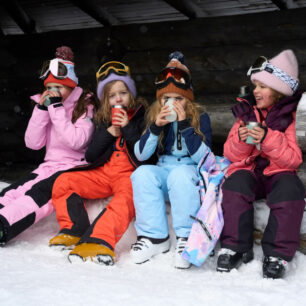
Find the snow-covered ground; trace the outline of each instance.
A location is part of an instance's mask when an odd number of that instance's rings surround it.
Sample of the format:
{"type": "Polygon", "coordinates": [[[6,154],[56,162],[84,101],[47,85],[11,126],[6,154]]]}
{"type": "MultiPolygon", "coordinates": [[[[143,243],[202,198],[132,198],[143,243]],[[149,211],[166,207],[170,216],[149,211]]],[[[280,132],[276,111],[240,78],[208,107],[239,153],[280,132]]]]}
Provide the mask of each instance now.
{"type": "MultiPolygon", "coordinates": [[[[232,305],[280,305],[306,305],[306,256],[298,251],[285,278],[281,280],[268,280],[262,278],[261,269],[262,252],[260,246],[254,245],[255,260],[230,273],[219,273],[215,271],[216,263],[216,256],[208,259],[201,268],[193,267],[188,270],[178,270],[173,267],[173,251],[157,256],[147,263],[140,265],[132,264],[129,253],[130,245],[135,241],[136,233],[132,224],[117,246],[115,266],[109,267],[99,265],[90,262],[70,264],[67,259],[68,251],[61,252],[53,250],[48,247],[48,240],[58,232],[58,226],[54,214],[49,217],[40,221],[0,250],[0,305],[6,306],[27,305],[54,305],[58,306],[83,305],[89,306],[94,305],[139,305],[143,306],[156,305],[160,306],[185,305],[221,306],[232,305]]],[[[91,219],[100,211],[103,205],[102,201],[91,202],[88,209],[91,219]]],[[[264,224],[267,213],[263,210],[256,213],[259,227],[264,224]]],[[[7,185],[0,182],[0,190],[7,185]]],[[[174,236],[171,231],[173,241],[174,236]]]]}

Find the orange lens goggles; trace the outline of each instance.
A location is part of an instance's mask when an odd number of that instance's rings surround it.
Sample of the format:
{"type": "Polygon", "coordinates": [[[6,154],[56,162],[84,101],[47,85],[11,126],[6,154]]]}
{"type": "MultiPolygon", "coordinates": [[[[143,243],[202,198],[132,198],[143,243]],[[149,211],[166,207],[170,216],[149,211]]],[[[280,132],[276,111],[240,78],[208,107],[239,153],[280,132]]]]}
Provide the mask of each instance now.
{"type": "Polygon", "coordinates": [[[175,67],[168,67],[164,69],[158,74],[158,75],[155,80],[155,84],[157,88],[162,88],[168,84],[171,79],[172,79],[175,84],[179,87],[186,89],[190,88],[191,83],[191,79],[188,73],[185,71],[179,68],[175,67]]]}

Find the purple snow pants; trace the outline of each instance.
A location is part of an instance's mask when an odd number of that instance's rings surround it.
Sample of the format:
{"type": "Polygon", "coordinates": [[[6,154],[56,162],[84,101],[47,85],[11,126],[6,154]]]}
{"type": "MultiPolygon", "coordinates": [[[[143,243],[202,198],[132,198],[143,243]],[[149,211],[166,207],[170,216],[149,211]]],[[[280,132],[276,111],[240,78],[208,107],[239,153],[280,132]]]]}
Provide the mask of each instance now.
{"type": "Polygon", "coordinates": [[[230,249],[237,252],[245,252],[249,250],[253,247],[253,229],[254,217],[253,202],[258,199],[265,198],[270,209],[270,213],[267,225],[261,242],[264,255],[269,256],[279,257],[287,261],[291,261],[299,245],[301,223],[303,215],[305,203],[304,198],[305,190],[303,184],[295,173],[291,172],[282,172],[268,177],[261,174],[256,174],[247,170],[238,170],[226,179],[222,187],[223,193],[222,205],[224,217],[224,227],[220,239],[221,247],[230,249]]]}

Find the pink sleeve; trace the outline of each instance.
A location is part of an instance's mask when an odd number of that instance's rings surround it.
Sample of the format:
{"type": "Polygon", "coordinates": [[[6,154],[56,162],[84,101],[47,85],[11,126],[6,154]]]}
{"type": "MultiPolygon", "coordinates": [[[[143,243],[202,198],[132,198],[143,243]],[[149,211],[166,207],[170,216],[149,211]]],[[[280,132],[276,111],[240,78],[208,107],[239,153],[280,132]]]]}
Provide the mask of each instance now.
{"type": "Polygon", "coordinates": [[[25,134],[25,143],[27,147],[34,150],[38,150],[44,147],[46,144],[47,133],[48,125],[50,122],[50,117],[48,111],[39,109],[36,104],[33,110],[33,112],[28,124],[25,134]]]}
{"type": "Polygon", "coordinates": [[[284,133],[279,131],[275,130],[268,129],[266,137],[261,145],[262,151],[280,167],[283,168],[296,170],[302,162],[302,154],[301,150],[298,145],[296,140],[295,129],[295,119],[289,126],[284,133]]]}
{"type": "Polygon", "coordinates": [[[87,115],[84,114],[79,117],[75,123],[72,123],[70,117],[69,119],[63,106],[57,107],[53,107],[51,104],[48,108],[51,120],[53,124],[59,141],[63,144],[75,150],[81,149],[84,147],[86,147],[91,139],[92,134],[94,130],[94,125],[92,121],[92,108],[89,108],[87,115]]]}
{"type": "Polygon", "coordinates": [[[224,156],[232,162],[239,162],[244,159],[250,156],[252,152],[255,148],[255,146],[247,144],[239,139],[238,130],[240,126],[240,124],[238,120],[233,126],[230,131],[226,141],[224,145],[224,156]]]}

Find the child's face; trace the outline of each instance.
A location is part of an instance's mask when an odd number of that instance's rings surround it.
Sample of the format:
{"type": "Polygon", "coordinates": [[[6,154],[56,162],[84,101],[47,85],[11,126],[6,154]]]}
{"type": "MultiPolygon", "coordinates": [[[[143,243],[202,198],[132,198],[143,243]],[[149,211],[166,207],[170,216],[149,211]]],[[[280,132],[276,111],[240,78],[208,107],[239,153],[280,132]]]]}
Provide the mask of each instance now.
{"type": "Polygon", "coordinates": [[[270,107],[276,103],[276,95],[274,90],[262,83],[256,80],[254,82],[255,87],[253,91],[258,109],[266,109],[270,107]]]}
{"type": "Polygon", "coordinates": [[[124,82],[120,81],[118,81],[114,83],[111,88],[108,95],[108,99],[110,106],[119,105],[121,105],[127,108],[130,102],[130,95],[128,90],[124,82]]]}
{"type": "Polygon", "coordinates": [[[62,97],[62,101],[64,102],[70,94],[71,93],[73,89],[71,88],[58,83],[47,83],[46,86],[46,90],[48,90],[52,88],[53,87],[57,88],[60,92],[62,97]]]}
{"type": "Polygon", "coordinates": [[[176,93],[165,93],[161,98],[161,102],[163,107],[164,106],[166,101],[170,98],[174,98],[176,102],[179,102],[183,107],[185,109],[187,101],[185,97],[176,93]]]}

